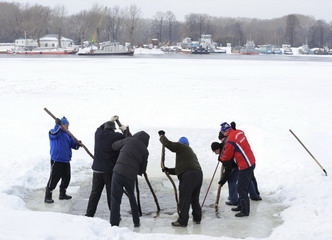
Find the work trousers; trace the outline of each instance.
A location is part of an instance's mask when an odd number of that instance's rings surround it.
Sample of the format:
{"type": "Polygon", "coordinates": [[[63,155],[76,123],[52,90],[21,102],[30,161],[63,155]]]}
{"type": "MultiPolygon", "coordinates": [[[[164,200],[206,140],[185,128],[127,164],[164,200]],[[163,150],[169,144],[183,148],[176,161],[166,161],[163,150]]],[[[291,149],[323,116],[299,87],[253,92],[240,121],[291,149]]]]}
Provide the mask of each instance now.
{"type": "Polygon", "coordinates": [[[252,177],[255,166],[256,165],[252,165],[252,166],[248,168],[243,170],[239,170],[238,183],[237,188],[239,195],[239,205],[241,209],[241,212],[248,214],[250,213],[250,204],[249,197],[248,195],[250,186],[252,183],[252,177]]]}
{"type": "Polygon", "coordinates": [[[134,181],[119,174],[115,173],[114,172],[112,177],[111,192],[111,213],[110,222],[112,226],[119,226],[120,218],[120,208],[123,194],[125,188],[130,203],[133,221],[134,224],[137,225],[140,223],[138,206],[137,205],[136,198],[134,193],[135,181],[134,181]]]}
{"type": "Polygon", "coordinates": [[[86,213],[86,216],[93,217],[95,214],[97,207],[99,201],[103,190],[105,185],[106,187],[106,192],[108,207],[110,211],[111,209],[111,185],[112,173],[93,172],[92,187],[92,189],[90,195],[86,213]]]}
{"type": "MultiPolygon", "coordinates": [[[[235,168],[233,168],[229,179],[228,181],[229,197],[230,202],[234,203],[238,203],[238,197],[237,184],[239,173],[239,171],[237,167],[235,168]]],[[[254,175],[255,174],[252,174],[252,178],[250,182],[249,191],[250,198],[254,199],[258,199],[260,198],[258,188],[256,179],[254,175]]]]}
{"type": "Polygon", "coordinates": [[[179,210],[180,210],[178,222],[183,225],[188,225],[190,205],[191,205],[192,209],[193,220],[198,222],[201,221],[202,212],[201,211],[201,207],[199,201],[200,190],[202,185],[203,177],[202,171],[198,170],[189,170],[182,173],[179,177],[179,210]]]}
{"type": "Polygon", "coordinates": [[[66,190],[69,185],[71,177],[71,169],[69,161],[68,163],[67,163],[55,161],[51,160],[51,166],[50,177],[47,184],[48,189],[51,191],[55,189],[57,185],[61,178],[60,188],[60,191],[66,190]]]}

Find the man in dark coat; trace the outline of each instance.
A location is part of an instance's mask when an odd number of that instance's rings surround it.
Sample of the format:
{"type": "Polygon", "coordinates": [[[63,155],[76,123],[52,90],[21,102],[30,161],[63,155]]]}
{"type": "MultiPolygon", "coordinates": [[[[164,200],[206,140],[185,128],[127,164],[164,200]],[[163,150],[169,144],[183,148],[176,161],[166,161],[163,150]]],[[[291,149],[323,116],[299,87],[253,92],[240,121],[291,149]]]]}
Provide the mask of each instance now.
{"type": "Polygon", "coordinates": [[[170,174],[177,175],[179,182],[179,216],[178,221],[172,222],[172,226],[179,227],[186,227],[188,223],[190,206],[191,204],[192,208],[193,221],[199,224],[201,220],[202,213],[201,212],[201,207],[199,201],[200,190],[202,185],[203,178],[203,174],[199,163],[196,155],[192,149],[189,145],[189,140],[185,137],[181,137],[178,142],[173,142],[167,139],[163,130],[160,130],[158,133],[160,137],[160,142],[167,148],[171,151],[176,153],[176,159],[175,168],[164,168],[163,171],[166,171],[170,174]]]}
{"type": "Polygon", "coordinates": [[[144,131],[140,131],[135,134],[131,137],[116,141],[112,146],[113,150],[120,151],[118,159],[114,167],[113,171],[111,191],[111,215],[110,222],[112,226],[119,226],[120,218],[120,207],[123,193],[125,189],[128,196],[131,208],[134,226],[139,228],[140,224],[139,213],[137,204],[134,192],[135,183],[137,175],[141,175],[145,173],[147,165],[147,161],[149,153],[147,148],[149,143],[150,136],[144,131]]]}
{"type": "Polygon", "coordinates": [[[106,186],[107,202],[110,211],[111,209],[111,181],[114,167],[118,157],[119,152],[112,149],[112,145],[115,141],[119,140],[124,139],[123,133],[115,132],[116,127],[114,121],[108,121],[103,124],[95,131],[95,136],[94,160],[92,165],[93,173],[92,188],[86,212],[86,216],[93,217],[95,214],[104,186],[106,186]]]}

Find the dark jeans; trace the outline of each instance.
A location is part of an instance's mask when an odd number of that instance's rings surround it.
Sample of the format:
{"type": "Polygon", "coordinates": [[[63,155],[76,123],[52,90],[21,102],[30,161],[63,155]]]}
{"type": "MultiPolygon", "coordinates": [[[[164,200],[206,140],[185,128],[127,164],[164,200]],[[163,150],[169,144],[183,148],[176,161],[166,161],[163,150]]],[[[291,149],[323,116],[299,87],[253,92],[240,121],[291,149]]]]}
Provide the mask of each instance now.
{"type": "Polygon", "coordinates": [[[57,185],[61,178],[60,190],[66,190],[69,185],[71,177],[71,172],[70,163],[65,163],[51,160],[51,166],[50,177],[48,181],[47,186],[49,189],[51,191],[55,189],[57,185]]]}
{"type": "Polygon", "coordinates": [[[106,186],[107,201],[109,209],[110,211],[111,209],[111,185],[112,173],[102,173],[94,172],[93,175],[92,184],[92,188],[89,199],[86,215],[90,217],[94,217],[97,207],[98,203],[100,199],[104,186],[106,186]]]}
{"type": "Polygon", "coordinates": [[[259,197],[260,193],[258,189],[258,186],[257,181],[254,174],[254,170],[253,172],[253,175],[252,180],[254,187],[255,190],[257,195],[258,195],[259,197]]]}
{"type": "Polygon", "coordinates": [[[115,173],[114,172],[112,177],[111,192],[111,213],[110,222],[112,226],[114,226],[112,225],[118,226],[120,221],[120,207],[122,199],[122,196],[124,192],[124,187],[126,191],[128,196],[131,208],[132,213],[133,221],[134,224],[138,224],[140,223],[138,207],[134,193],[135,181],[133,181],[119,174],[115,173]]]}
{"type": "Polygon", "coordinates": [[[180,210],[178,222],[184,225],[188,224],[190,205],[192,206],[192,213],[194,221],[201,221],[201,215],[202,217],[201,208],[199,201],[200,190],[202,185],[203,176],[202,171],[198,170],[190,170],[186,171],[179,176],[179,204],[180,210]]]}
{"type": "Polygon", "coordinates": [[[234,203],[238,203],[238,194],[237,190],[238,172],[238,168],[236,167],[235,166],[232,170],[231,174],[228,180],[228,182],[229,198],[230,202],[234,203]]]}
{"type": "MultiPolygon", "coordinates": [[[[238,203],[238,197],[237,184],[239,173],[239,171],[237,167],[235,168],[233,168],[232,172],[228,181],[229,194],[229,198],[230,202],[234,203],[238,203]]],[[[258,199],[260,198],[256,180],[254,176],[254,174],[250,183],[249,190],[249,194],[252,199],[258,199]]]]}
{"type": "Polygon", "coordinates": [[[250,203],[248,195],[250,186],[252,183],[252,176],[255,166],[255,165],[252,166],[244,170],[239,170],[238,184],[237,188],[239,195],[239,205],[241,209],[241,212],[248,214],[250,213],[250,203]]]}

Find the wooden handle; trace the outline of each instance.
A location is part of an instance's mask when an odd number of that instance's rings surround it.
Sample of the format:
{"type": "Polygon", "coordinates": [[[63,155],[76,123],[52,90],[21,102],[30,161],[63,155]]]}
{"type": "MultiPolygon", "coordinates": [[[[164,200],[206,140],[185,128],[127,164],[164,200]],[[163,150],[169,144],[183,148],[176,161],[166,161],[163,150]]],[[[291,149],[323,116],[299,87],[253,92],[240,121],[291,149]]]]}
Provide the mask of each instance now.
{"type": "MultiPolygon", "coordinates": [[[[94,156],[93,155],[84,144],[77,139],[68,129],[64,128],[62,124],[60,124],[62,128],[62,130],[63,130],[69,134],[76,142],[79,145],[84,148],[87,153],[94,159],[94,156]]],[[[56,118],[45,106],[44,110],[55,120],[56,120],[56,118]]]]}

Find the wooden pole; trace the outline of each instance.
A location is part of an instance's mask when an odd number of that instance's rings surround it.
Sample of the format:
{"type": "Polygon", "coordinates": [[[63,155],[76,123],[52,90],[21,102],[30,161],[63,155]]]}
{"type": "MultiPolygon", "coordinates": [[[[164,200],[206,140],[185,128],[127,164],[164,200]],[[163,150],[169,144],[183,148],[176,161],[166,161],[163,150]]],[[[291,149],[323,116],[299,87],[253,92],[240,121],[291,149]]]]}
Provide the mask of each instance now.
{"type": "MultiPolygon", "coordinates": [[[[79,145],[84,148],[87,153],[92,157],[93,160],[94,158],[94,156],[93,155],[84,144],[75,137],[69,130],[64,128],[62,124],[59,125],[61,125],[61,129],[68,133],[76,142],[79,145]]],[[[55,120],[56,120],[56,117],[46,108],[44,108],[45,111],[55,120]]]]}
{"type": "Polygon", "coordinates": [[[202,203],[201,208],[203,208],[204,204],[206,199],[211,186],[215,175],[218,168],[220,162],[218,161],[217,165],[214,172],[211,180],[206,193],[204,199],[202,203]]]}
{"type": "MultiPolygon", "coordinates": [[[[177,209],[178,215],[180,211],[179,202],[177,190],[177,188],[172,178],[168,172],[164,171],[165,174],[170,181],[173,187],[174,192],[175,196],[176,203],[177,209]]],[[[162,148],[161,163],[161,168],[164,169],[165,167],[165,163],[164,165],[165,159],[165,147],[163,144],[162,148]]]]}
{"type": "MultiPolygon", "coordinates": [[[[221,184],[218,184],[218,188],[217,195],[215,203],[215,211],[216,215],[219,219],[220,216],[219,215],[219,205],[221,192],[221,188],[222,188],[221,184]]],[[[222,166],[220,174],[220,179],[222,175],[224,170],[224,167],[222,166]]]]}
{"type": "Polygon", "coordinates": [[[289,130],[291,133],[299,142],[308,153],[314,160],[319,166],[323,171],[327,177],[327,173],[326,171],[323,167],[316,159],[311,153],[305,146],[301,141],[290,128],[289,130]]]}

